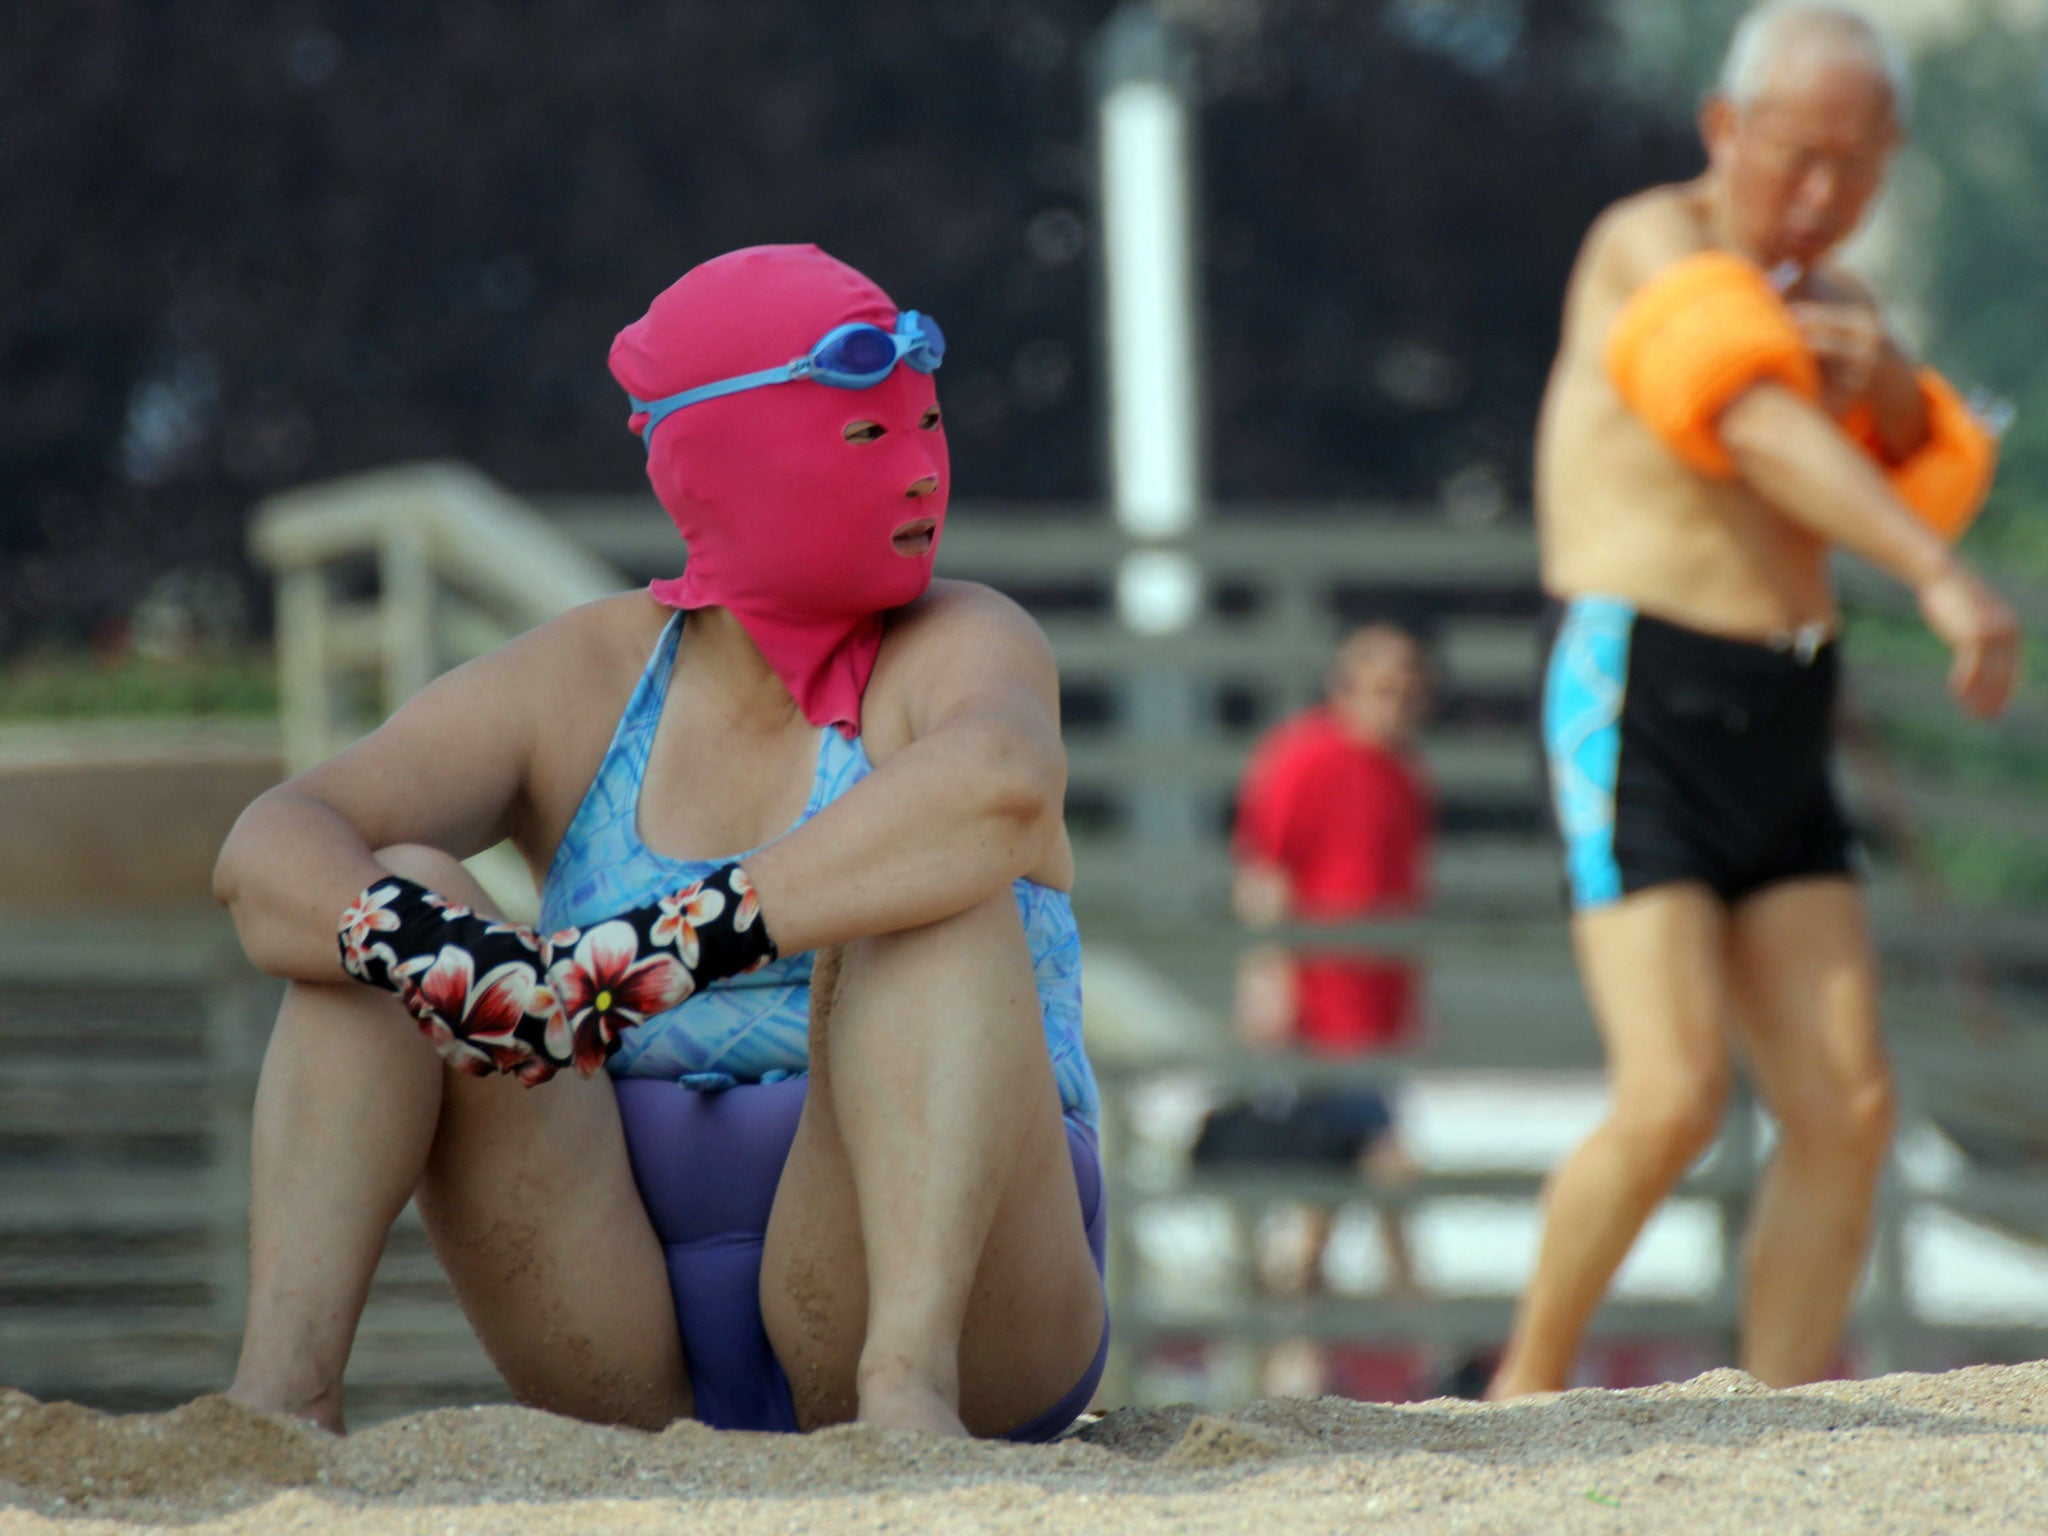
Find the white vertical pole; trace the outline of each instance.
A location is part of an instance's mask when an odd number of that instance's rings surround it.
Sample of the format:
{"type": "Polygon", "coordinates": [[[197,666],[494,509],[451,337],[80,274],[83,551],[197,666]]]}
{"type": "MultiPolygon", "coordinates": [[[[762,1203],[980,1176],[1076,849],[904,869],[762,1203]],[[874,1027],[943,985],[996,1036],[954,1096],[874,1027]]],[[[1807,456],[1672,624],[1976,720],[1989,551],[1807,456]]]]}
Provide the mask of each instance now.
{"type": "MultiPolygon", "coordinates": [[[[1122,703],[1124,729],[1152,742],[1186,741],[1203,728],[1202,698],[1197,681],[1163,649],[1201,613],[1202,572],[1178,541],[1196,525],[1203,502],[1202,426],[1196,319],[1192,95],[1192,59],[1185,44],[1146,2],[1132,0],[1114,14],[1098,39],[1097,68],[1111,490],[1114,514],[1131,541],[1116,577],[1118,615],[1131,630],[1161,640],[1159,660],[1130,679],[1122,703]]],[[[1203,839],[1200,797],[1183,785],[1141,786],[1125,804],[1133,834],[1144,844],[1164,850],[1189,847],[1203,839]]],[[[1198,903],[1201,895],[1170,879],[1160,884],[1161,896],[1178,889],[1198,903]]]]}
{"type": "Polygon", "coordinates": [[[1103,50],[1105,86],[1100,103],[1101,187],[1109,377],[1112,493],[1118,522],[1136,539],[1170,539],[1192,528],[1201,502],[1200,432],[1194,318],[1190,115],[1170,36],[1148,6],[1119,10],[1106,31],[1103,50]]]}

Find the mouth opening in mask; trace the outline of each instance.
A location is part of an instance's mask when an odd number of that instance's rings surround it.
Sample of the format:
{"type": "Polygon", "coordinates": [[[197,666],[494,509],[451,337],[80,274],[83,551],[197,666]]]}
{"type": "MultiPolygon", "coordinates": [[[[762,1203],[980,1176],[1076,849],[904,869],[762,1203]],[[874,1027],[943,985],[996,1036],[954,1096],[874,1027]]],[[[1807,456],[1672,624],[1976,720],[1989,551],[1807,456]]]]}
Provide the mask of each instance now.
{"type": "Polygon", "coordinates": [[[923,517],[899,525],[893,532],[891,543],[896,553],[906,558],[921,558],[933,548],[937,529],[937,519],[930,517],[923,517]]]}

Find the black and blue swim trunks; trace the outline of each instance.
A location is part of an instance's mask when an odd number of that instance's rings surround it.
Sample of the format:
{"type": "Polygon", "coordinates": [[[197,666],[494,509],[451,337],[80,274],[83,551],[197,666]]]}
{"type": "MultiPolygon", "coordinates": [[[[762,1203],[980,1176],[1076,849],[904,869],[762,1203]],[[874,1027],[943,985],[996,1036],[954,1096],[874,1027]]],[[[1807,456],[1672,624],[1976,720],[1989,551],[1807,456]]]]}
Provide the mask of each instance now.
{"type": "Polygon", "coordinates": [[[1639,613],[1629,603],[1607,596],[1581,596],[1549,606],[1541,715],[1542,740],[1551,809],[1563,844],[1569,902],[1575,912],[1607,906],[1637,891],[1678,881],[1704,884],[1730,905],[1779,881],[1853,873],[1856,840],[1835,791],[1832,768],[1833,721],[1839,682],[1839,653],[1834,642],[1806,634],[1766,643],[1707,634],[1639,613]]]}

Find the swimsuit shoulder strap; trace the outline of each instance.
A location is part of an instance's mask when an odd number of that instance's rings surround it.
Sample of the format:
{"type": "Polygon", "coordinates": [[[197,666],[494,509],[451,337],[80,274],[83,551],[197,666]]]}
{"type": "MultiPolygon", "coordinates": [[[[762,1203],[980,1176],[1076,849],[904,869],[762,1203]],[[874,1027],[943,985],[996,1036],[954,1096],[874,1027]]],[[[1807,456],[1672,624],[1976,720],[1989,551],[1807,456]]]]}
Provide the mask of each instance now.
{"type": "Polygon", "coordinates": [[[807,819],[841,796],[872,772],[872,766],[860,737],[845,737],[833,726],[822,728],[820,746],[811,794],[803,816],[807,819]]]}
{"type": "Polygon", "coordinates": [[[556,851],[543,887],[543,917],[550,915],[550,900],[560,888],[574,884],[593,860],[622,858],[637,839],[634,831],[639,785],[645,770],[673,670],[683,617],[680,611],[668,620],[624,709],[592,781],[556,851]]]}

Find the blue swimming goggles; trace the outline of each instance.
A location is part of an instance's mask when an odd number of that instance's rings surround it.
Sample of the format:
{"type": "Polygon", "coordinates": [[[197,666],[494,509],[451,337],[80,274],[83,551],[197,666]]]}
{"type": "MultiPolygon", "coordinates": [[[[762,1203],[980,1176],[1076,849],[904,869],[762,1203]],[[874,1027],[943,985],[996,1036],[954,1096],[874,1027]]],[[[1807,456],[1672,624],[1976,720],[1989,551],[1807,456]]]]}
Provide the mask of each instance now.
{"type": "Polygon", "coordinates": [[[806,355],[780,366],[703,385],[650,402],[628,396],[633,410],[649,414],[642,431],[643,442],[650,446],[653,431],[669,414],[695,403],[756,388],[808,379],[839,389],[867,389],[881,383],[902,360],[921,373],[931,374],[943,363],[946,341],[936,321],[914,309],[899,312],[894,333],[867,322],[844,324],[827,333],[806,355]]]}

